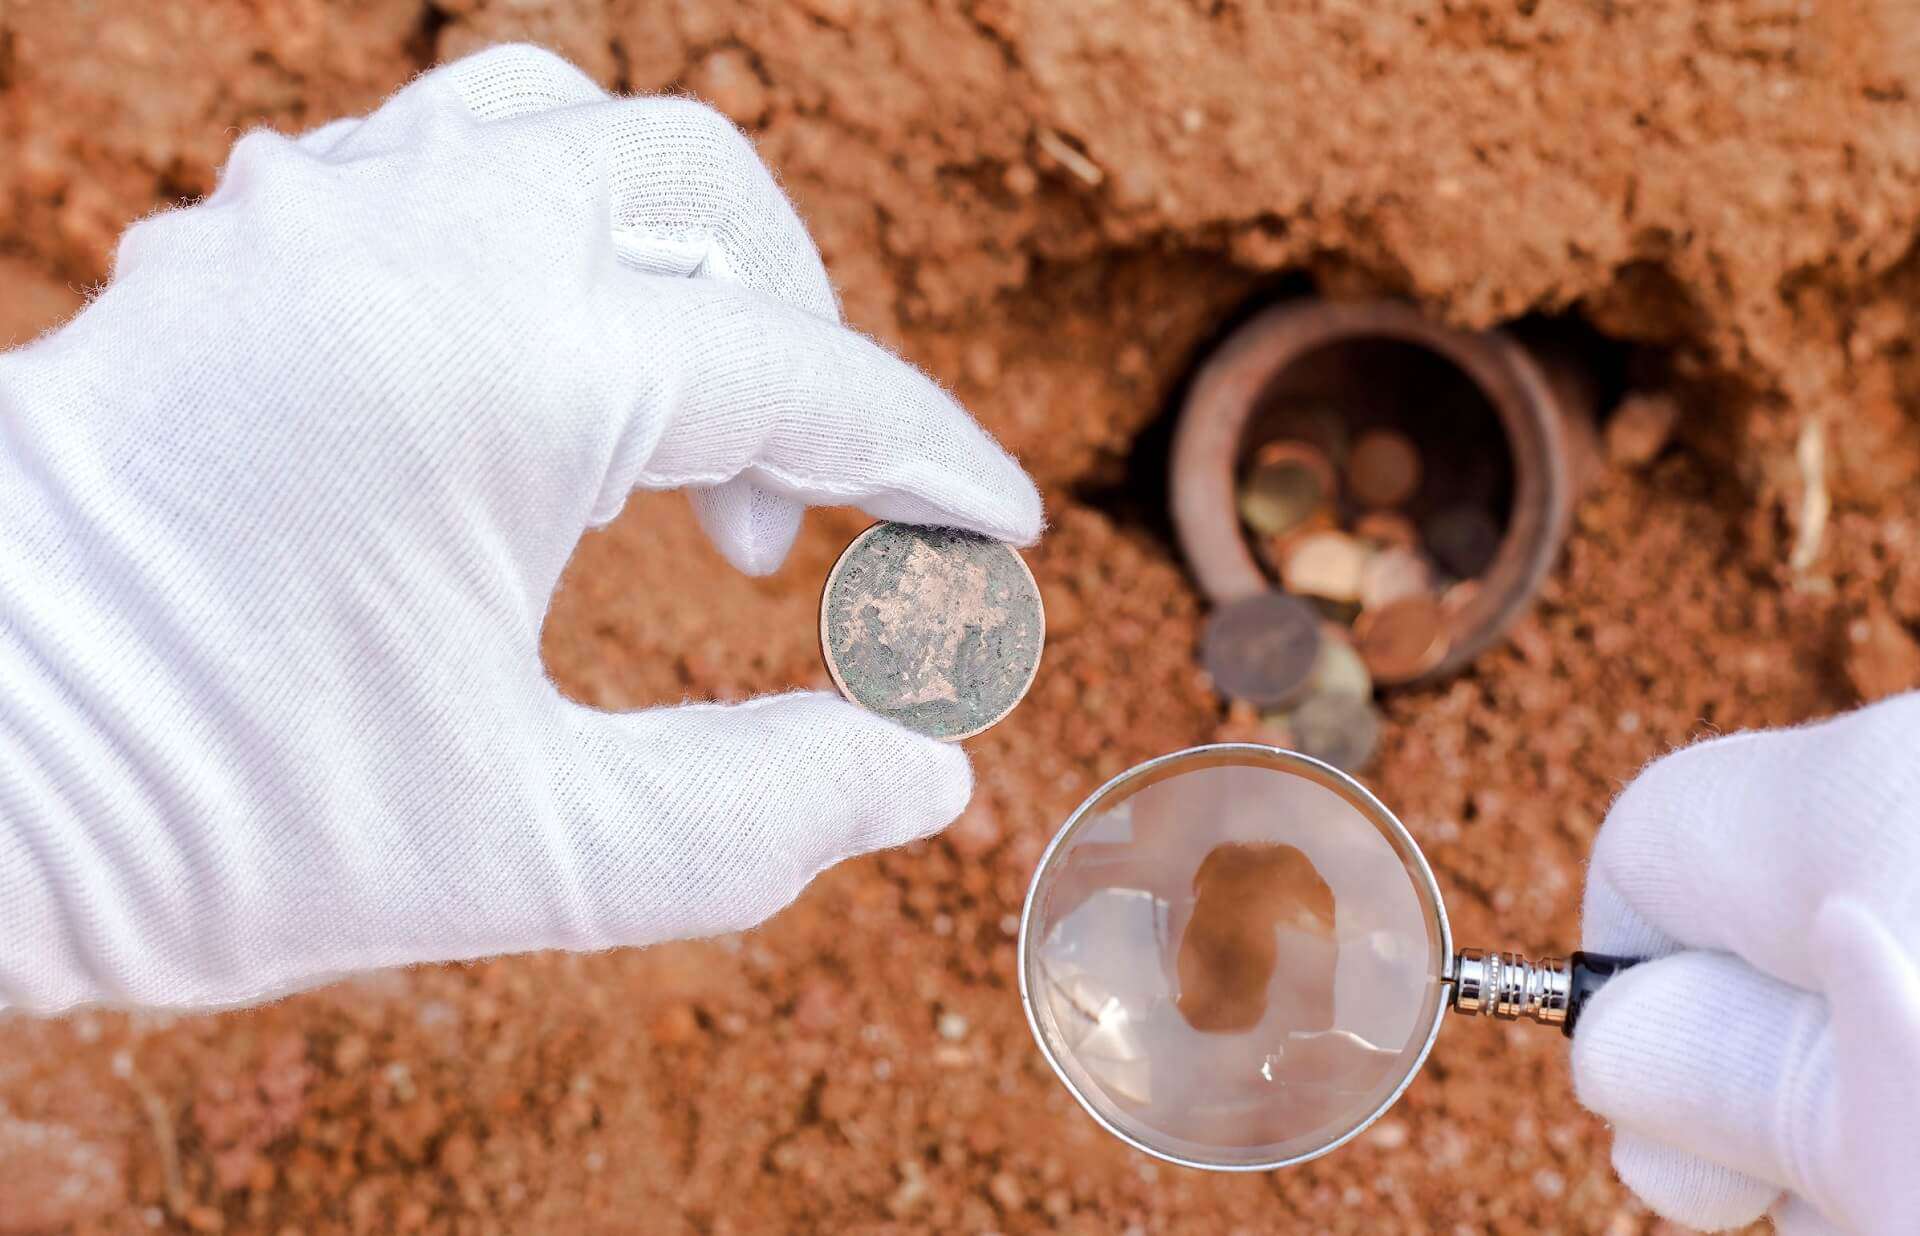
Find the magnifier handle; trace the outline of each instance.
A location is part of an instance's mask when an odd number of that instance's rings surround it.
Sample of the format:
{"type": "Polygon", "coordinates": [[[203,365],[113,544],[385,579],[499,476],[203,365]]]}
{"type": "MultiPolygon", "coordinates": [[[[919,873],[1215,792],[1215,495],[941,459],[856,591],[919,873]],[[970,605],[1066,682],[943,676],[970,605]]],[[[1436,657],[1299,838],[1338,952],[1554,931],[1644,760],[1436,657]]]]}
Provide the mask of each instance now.
{"type": "Polygon", "coordinates": [[[1535,963],[1513,953],[1489,953],[1476,949],[1461,949],[1454,958],[1449,1007],[1456,1013],[1491,1016],[1503,1020],[1529,1019],[1559,1027],[1570,1037],[1585,1001],[1615,975],[1641,960],[1599,953],[1577,952],[1566,958],[1544,958],[1535,963]]]}
{"type": "Polygon", "coordinates": [[[1575,951],[1568,959],[1570,970],[1570,985],[1566,1017],[1562,1025],[1562,1033],[1569,1038],[1574,1034],[1575,1025],[1586,1000],[1620,972],[1637,964],[1641,959],[1598,953],[1575,951]]]}

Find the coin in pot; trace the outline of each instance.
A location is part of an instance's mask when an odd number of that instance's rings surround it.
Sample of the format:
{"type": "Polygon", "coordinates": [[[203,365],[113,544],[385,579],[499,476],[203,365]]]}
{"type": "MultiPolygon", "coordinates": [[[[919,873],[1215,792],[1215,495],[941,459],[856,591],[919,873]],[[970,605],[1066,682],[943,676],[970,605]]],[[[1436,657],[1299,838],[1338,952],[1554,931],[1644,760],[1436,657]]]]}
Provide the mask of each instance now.
{"type": "Polygon", "coordinates": [[[1046,622],[1038,586],[1020,555],[1008,545],[963,530],[881,522],[863,532],[843,552],[828,577],[821,604],[821,639],[828,670],[842,694],[857,704],[932,737],[952,741],[975,735],[1005,717],[1026,693],[1039,667],[1046,622]]]}
{"type": "Polygon", "coordinates": [[[1378,551],[1366,561],[1362,574],[1360,597],[1362,606],[1367,609],[1376,609],[1407,596],[1433,591],[1433,575],[1427,561],[1415,551],[1400,547],[1389,547],[1378,551]]]}
{"type": "Polygon", "coordinates": [[[1358,771],[1371,760],[1377,749],[1381,728],[1381,715],[1369,699],[1330,695],[1315,695],[1287,714],[1285,723],[1292,736],[1294,749],[1346,771],[1358,771]]]}
{"type": "Polygon", "coordinates": [[[1287,548],[1281,578],[1288,591],[1343,602],[1355,601],[1359,598],[1362,573],[1370,551],[1353,537],[1337,531],[1322,531],[1301,537],[1287,548]]]}
{"type": "Polygon", "coordinates": [[[1442,661],[1451,642],[1449,617],[1432,594],[1417,594],[1396,600],[1382,607],[1364,611],[1356,621],[1354,632],[1356,647],[1377,682],[1404,683],[1430,671],[1442,661]]]}
{"type": "Polygon", "coordinates": [[[1362,434],[1355,440],[1347,461],[1347,479],[1349,491],[1356,502],[1368,507],[1397,507],[1407,502],[1418,492],[1422,474],[1422,464],[1419,451],[1407,436],[1392,430],[1376,429],[1362,434]]]}
{"type": "Polygon", "coordinates": [[[1332,466],[1323,454],[1302,442],[1281,441],[1268,443],[1255,452],[1239,492],[1239,508],[1243,519],[1255,532],[1265,535],[1285,534],[1305,523],[1315,512],[1331,503],[1337,481],[1332,466]]]}
{"type": "Polygon", "coordinates": [[[1424,530],[1426,545],[1435,558],[1452,574],[1464,578],[1478,576],[1491,564],[1500,546],[1501,532],[1492,515],[1479,505],[1459,504],[1443,508],[1427,521],[1424,530]]]}
{"type": "Polygon", "coordinates": [[[1212,612],[1202,637],[1202,662],[1217,688],[1224,694],[1263,707],[1279,707],[1299,698],[1314,668],[1322,638],[1318,615],[1301,599],[1278,592],[1266,592],[1229,603],[1212,612]]]}

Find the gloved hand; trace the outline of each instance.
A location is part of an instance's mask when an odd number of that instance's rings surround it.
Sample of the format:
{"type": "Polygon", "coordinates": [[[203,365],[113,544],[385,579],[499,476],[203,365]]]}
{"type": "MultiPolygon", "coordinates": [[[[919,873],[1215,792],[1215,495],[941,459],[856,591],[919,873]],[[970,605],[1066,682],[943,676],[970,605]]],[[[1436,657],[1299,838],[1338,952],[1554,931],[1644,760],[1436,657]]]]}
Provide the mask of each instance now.
{"type": "Polygon", "coordinates": [[[566,63],[536,49],[503,47],[423,76],[370,116],[290,139],[261,131],[242,138],[208,201],[143,221],[124,236],[113,281],[71,325],[0,360],[0,1005],[52,1011],[86,1001],[200,1007],[255,1001],[363,968],[546,948],[595,949],[740,929],[770,916],[836,860],[926,835],[958,815],[972,787],[964,754],[818,693],[611,715],[566,702],[541,670],[536,641],[556,582],[583,529],[612,519],[632,490],[686,487],[721,552],[750,573],[779,564],[807,503],[854,504],[881,518],[957,525],[1025,544],[1041,531],[1040,499],[1021,469],[931,381],[839,323],[835,297],[804,227],[740,133],[710,110],[680,99],[611,99],[566,63]]]}
{"type": "Polygon", "coordinates": [[[1616,802],[1596,843],[1585,901],[1585,949],[1658,958],[1620,974],[1588,1001],[1573,1039],[1574,1077],[1580,1101],[1616,1125],[1613,1161],[1624,1182],[1657,1212],[1685,1225],[1718,1230],[1771,1214],[1784,1236],[1834,1232],[1920,1233],[1920,694],[1911,694],[1807,728],[1735,736],[1687,748],[1650,765],[1616,802]]]}

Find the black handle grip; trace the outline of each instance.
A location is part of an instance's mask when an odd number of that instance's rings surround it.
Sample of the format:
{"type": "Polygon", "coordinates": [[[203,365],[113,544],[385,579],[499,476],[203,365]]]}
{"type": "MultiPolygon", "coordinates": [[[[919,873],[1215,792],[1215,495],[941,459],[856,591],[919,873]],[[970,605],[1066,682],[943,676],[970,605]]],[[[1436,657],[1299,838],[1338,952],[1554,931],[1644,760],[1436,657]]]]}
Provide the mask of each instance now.
{"type": "Polygon", "coordinates": [[[1641,959],[1623,957],[1599,953],[1575,952],[1569,957],[1570,979],[1566,1017],[1562,1025],[1563,1034],[1571,1038],[1586,999],[1603,986],[1618,973],[1637,964],[1641,959]]]}

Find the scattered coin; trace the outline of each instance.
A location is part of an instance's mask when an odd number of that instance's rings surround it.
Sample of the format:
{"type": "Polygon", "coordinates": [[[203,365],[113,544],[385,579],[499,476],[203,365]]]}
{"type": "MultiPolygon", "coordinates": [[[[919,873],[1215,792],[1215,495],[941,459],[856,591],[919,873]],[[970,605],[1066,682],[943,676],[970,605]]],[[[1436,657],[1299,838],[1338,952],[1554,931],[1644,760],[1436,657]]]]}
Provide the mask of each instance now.
{"type": "Polygon", "coordinates": [[[1404,597],[1433,592],[1433,573],[1425,558],[1414,550],[1396,546],[1379,550],[1366,560],[1362,573],[1360,599],[1364,609],[1378,609],[1404,597]]]}
{"type": "Polygon", "coordinates": [[[1425,525],[1425,541],[1430,551],[1442,566],[1455,576],[1469,578],[1478,576],[1491,564],[1499,549],[1501,532],[1492,515],[1481,506],[1461,504],[1442,508],[1425,525]]]}
{"type": "Polygon", "coordinates": [[[1370,700],[1328,695],[1312,697],[1286,716],[1286,723],[1296,750],[1348,772],[1359,771],[1371,760],[1377,749],[1381,727],[1380,714],[1370,700]]]}
{"type": "Polygon", "coordinates": [[[1265,444],[1255,454],[1238,497],[1241,516],[1251,529],[1265,535],[1280,535],[1296,529],[1332,500],[1337,482],[1332,466],[1323,454],[1302,442],[1278,441],[1265,444]]]}
{"type": "Polygon", "coordinates": [[[863,532],[843,552],[827,578],[821,605],[821,639],[828,670],[842,694],[857,704],[937,739],[956,740],[975,735],[1005,717],[1025,695],[1038,669],[1044,642],[1045,616],[1037,583],[1019,554],[1009,546],[966,531],[881,522],[863,532]]]}
{"type": "Polygon", "coordinates": [[[1330,623],[1323,627],[1321,649],[1308,683],[1307,691],[1311,697],[1330,696],[1365,700],[1373,698],[1373,681],[1345,626],[1330,623]]]}
{"type": "Polygon", "coordinates": [[[1376,429],[1362,434],[1355,440],[1347,462],[1348,485],[1354,500],[1366,507],[1387,508],[1402,506],[1418,492],[1422,471],[1419,451],[1407,436],[1392,430],[1376,429]]]}
{"type": "Polygon", "coordinates": [[[1300,598],[1277,592],[1266,592],[1234,602],[1213,611],[1202,638],[1202,661],[1218,689],[1226,695],[1263,707],[1278,707],[1298,700],[1316,664],[1322,637],[1318,615],[1300,598]]]}
{"type": "Polygon", "coordinates": [[[1438,599],[1427,593],[1402,598],[1382,607],[1364,611],[1354,625],[1356,647],[1376,681],[1389,684],[1407,682],[1437,667],[1451,643],[1449,620],[1438,599]]]}
{"type": "Polygon", "coordinates": [[[1287,591],[1342,602],[1356,602],[1360,595],[1362,574],[1368,555],[1366,548],[1352,537],[1337,531],[1319,531],[1302,537],[1288,547],[1282,570],[1282,579],[1287,591]]]}
{"type": "Polygon", "coordinates": [[[1355,521],[1353,531],[1355,536],[1378,547],[1396,547],[1418,551],[1421,545],[1419,531],[1410,519],[1396,511],[1371,511],[1362,515],[1355,521]]]}

